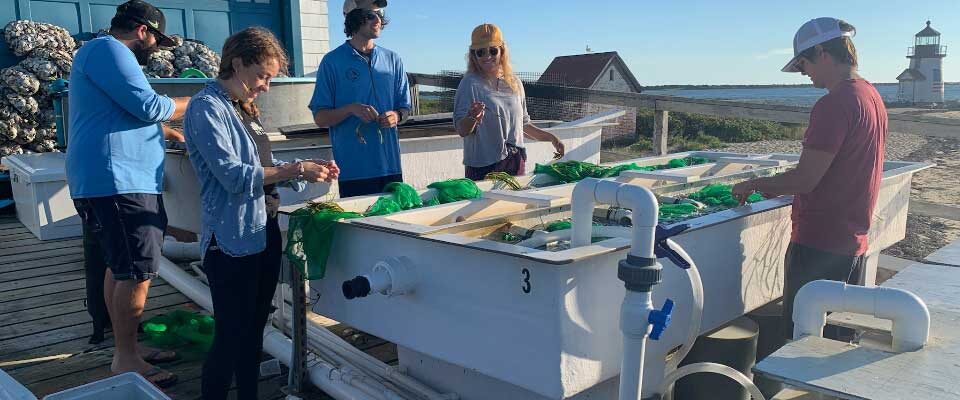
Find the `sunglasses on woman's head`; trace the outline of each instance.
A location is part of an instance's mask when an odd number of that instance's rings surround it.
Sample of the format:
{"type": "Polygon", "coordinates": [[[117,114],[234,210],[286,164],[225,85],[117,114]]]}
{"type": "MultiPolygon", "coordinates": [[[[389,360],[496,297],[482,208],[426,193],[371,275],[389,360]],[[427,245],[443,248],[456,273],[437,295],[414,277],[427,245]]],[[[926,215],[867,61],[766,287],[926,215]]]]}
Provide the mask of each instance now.
{"type": "Polygon", "coordinates": [[[492,56],[497,56],[501,50],[497,47],[491,47],[489,48],[482,48],[473,50],[474,55],[479,58],[485,57],[488,53],[492,56]]]}

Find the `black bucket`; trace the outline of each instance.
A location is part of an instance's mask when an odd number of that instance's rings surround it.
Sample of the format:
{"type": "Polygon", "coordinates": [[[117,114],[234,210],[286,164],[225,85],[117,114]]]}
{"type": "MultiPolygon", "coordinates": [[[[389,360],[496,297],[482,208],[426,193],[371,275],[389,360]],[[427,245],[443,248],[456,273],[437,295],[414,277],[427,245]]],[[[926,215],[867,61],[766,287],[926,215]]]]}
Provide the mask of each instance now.
{"type": "MultiPolygon", "coordinates": [[[[751,370],[755,363],[759,333],[759,325],[748,317],[740,317],[721,327],[699,337],[690,352],[679,366],[705,362],[722,364],[733,368],[752,378],[751,370]]],[[[750,399],[749,393],[740,384],[725,376],[711,373],[698,373],[679,379],[674,386],[673,400],[750,399]]]]}

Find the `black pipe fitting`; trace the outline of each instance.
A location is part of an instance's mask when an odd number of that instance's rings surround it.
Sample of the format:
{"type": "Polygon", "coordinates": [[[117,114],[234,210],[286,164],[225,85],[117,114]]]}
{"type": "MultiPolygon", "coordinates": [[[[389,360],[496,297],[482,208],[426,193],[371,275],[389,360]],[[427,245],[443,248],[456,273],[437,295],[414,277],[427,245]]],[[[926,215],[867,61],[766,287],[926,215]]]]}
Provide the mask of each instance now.
{"type": "Polygon", "coordinates": [[[365,297],[370,294],[371,289],[369,281],[365,276],[358,276],[350,280],[343,282],[342,287],[342,291],[345,298],[349,300],[361,297],[365,297]]]}
{"type": "Polygon", "coordinates": [[[619,261],[618,268],[618,278],[624,282],[627,290],[638,292],[649,292],[654,285],[659,284],[662,280],[661,274],[662,267],[655,258],[638,257],[628,254],[627,258],[619,261]]]}

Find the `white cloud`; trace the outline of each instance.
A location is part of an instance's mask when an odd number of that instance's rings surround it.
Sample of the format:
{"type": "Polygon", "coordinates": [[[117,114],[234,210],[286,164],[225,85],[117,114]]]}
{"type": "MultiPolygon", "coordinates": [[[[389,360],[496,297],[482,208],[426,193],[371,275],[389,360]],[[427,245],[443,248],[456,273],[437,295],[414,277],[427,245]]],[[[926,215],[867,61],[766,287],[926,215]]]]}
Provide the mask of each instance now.
{"type": "Polygon", "coordinates": [[[768,51],[764,53],[755,55],[755,59],[767,59],[774,56],[786,56],[793,55],[793,48],[781,48],[779,49],[773,49],[768,51]]]}

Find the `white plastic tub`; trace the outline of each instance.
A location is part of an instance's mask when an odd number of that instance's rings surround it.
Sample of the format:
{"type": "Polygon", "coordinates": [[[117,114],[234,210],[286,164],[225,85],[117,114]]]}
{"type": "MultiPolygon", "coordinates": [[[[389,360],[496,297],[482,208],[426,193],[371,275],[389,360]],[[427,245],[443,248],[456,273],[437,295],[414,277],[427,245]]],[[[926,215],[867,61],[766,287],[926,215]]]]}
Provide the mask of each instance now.
{"type": "Polygon", "coordinates": [[[132,372],[128,372],[56,393],[46,396],[43,400],[160,400],[172,400],[140,375],[132,372]]]}
{"type": "Polygon", "coordinates": [[[81,236],[82,232],[81,221],[74,207],[67,184],[65,174],[65,153],[48,153],[12,155],[3,158],[1,163],[10,169],[12,189],[18,218],[38,239],[47,240],[81,236]]]}
{"type": "Polygon", "coordinates": [[[36,400],[36,397],[26,388],[2,370],[0,370],[0,399],[5,400],[36,400]]]}

